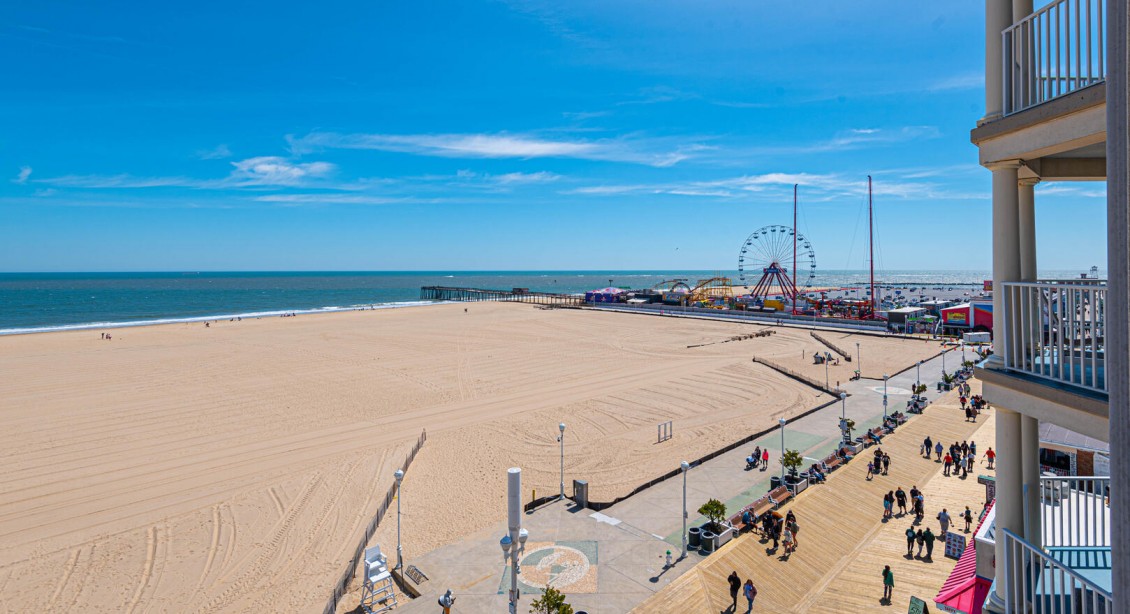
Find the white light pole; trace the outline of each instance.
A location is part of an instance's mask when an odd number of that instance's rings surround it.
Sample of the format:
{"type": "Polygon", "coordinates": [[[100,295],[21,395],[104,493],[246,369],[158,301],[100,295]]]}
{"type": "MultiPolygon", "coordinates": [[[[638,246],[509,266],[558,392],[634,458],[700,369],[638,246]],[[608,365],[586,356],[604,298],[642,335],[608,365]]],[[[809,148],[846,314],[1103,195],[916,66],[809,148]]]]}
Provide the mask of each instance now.
{"type": "Polygon", "coordinates": [[[687,526],[687,520],[688,516],[687,509],[687,473],[691,465],[686,461],[682,461],[680,466],[683,474],[683,521],[682,544],[682,554],[681,558],[686,558],[688,547],[687,526]]]}
{"type": "Polygon", "coordinates": [[[401,512],[402,484],[404,473],[402,469],[397,469],[394,474],[397,484],[397,564],[395,569],[402,570],[402,555],[401,532],[401,512]]]}
{"type": "Polygon", "coordinates": [[[779,421],[781,436],[781,480],[781,484],[784,485],[785,473],[785,467],[783,463],[783,457],[785,453],[785,430],[786,420],[782,418],[779,421]]]}
{"type": "Polygon", "coordinates": [[[883,379],[884,383],[883,396],[883,409],[884,423],[887,418],[887,410],[888,402],[887,387],[888,375],[884,374],[883,379]]]}
{"type": "Polygon", "coordinates": [[[921,385],[920,378],[920,369],[922,362],[920,361],[916,363],[916,386],[921,385]]]}
{"type": "Polygon", "coordinates": [[[828,364],[829,360],[825,359],[826,380],[825,384],[825,388],[828,389],[829,387],[828,364]]]}
{"type": "Polygon", "coordinates": [[[841,424],[843,425],[842,430],[842,436],[845,443],[849,443],[846,427],[846,397],[848,396],[846,392],[841,392],[840,396],[841,400],[841,424]]]}
{"type": "Polygon", "coordinates": [[[502,537],[499,543],[505,557],[509,557],[511,568],[511,586],[509,594],[509,614],[517,614],[517,605],[520,596],[517,581],[520,571],[518,558],[520,553],[524,551],[524,545],[528,538],[528,532],[521,527],[522,508],[521,503],[521,468],[509,468],[508,473],[508,533],[502,537]]]}
{"type": "Polygon", "coordinates": [[[964,341],[961,342],[962,362],[962,366],[964,369],[964,364],[966,360],[965,357],[965,352],[964,341]]]}
{"type": "Polygon", "coordinates": [[[860,375],[860,378],[862,378],[862,367],[861,362],[860,345],[857,341],[856,345],[857,347],[857,369],[860,375]]]}
{"type": "Polygon", "coordinates": [[[559,424],[560,437],[559,435],[560,449],[560,492],[560,499],[564,501],[564,478],[563,455],[563,439],[566,426],[563,422],[559,424]]]}
{"type": "Polygon", "coordinates": [[[945,358],[946,350],[943,350],[941,354],[943,370],[943,374],[947,373],[946,372],[945,365],[945,358]]]}

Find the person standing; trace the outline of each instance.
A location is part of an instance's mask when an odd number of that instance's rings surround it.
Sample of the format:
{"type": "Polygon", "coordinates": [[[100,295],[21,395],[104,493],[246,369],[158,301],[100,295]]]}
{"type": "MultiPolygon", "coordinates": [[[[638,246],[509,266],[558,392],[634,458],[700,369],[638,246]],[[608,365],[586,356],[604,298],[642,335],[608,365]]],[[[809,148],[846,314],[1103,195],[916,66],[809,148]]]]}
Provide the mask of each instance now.
{"type": "Polygon", "coordinates": [[[769,453],[767,448],[762,451],[762,455],[761,460],[762,460],[761,471],[765,471],[768,465],[769,459],[769,453]]]}
{"type": "Polygon", "coordinates": [[[751,579],[747,579],[744,586],[744,595],[747,600],[748,605],[747,608],[747,613],[752,612],[752,608],[757,594],[757,590],[753,584],[751,579]]]}
{"type": "Polygon", "coordinates": [[[926,559],[932,560],[932,551],[935,539],[937,538],[935,536],[932,532],[928,526],[925,530],[923,538],[925,542],[926,548],[926,559]]]}
{"type": "Polygon", "coordinates": [[[896,491],[895,490],[895,495],[901,515],[906,513],[906,506],[907,500],[905,490],[904,492],[900,485],[896,491]]]}
{"type": "Polygon", "coordinates": [[[761,459],[761,450],[760,446],[757,446],[754,451],[752,456],[753,462],[753,468],[757,468],[758,465],[761,459]]]}
{"type": "Polygon", "coordinates": [[[894,582],[893,573],[891,570],[889,565],[885,565],[882,576],[884,590],[883,595],[883,601],[890,603],[892,599],[894,582]]]}
{"type": "Polygon", "coordinates": [[[923,548],[925,544],[924,533],[922,529],[918,529],[916,533],[916,537],[917,549],[916,557],[921,557],[923,548]]]}
{"type": "Polygon", "coordinates": [[[951,519],[950,515],[948,513],[947,509],[943,508],[943,510],[936,516],[940,524],[940,534],[944,535],[947,532],[950,525],[951,519]]]}
{"type": "Polygon", "coordinates": [[[867,465],[867,471],[866,480],[872,480],[874,473],[874,461],[869,461],[867,465]]]}
{"type": "Polygon", "coordinates": [[[991,446],[986,449],[985,457],[988,462],[988,469],[993,469],[994,462],[996,455],[991,446]]]}
{"type": "Polygon", "coordinates": [[[742,582],[735,569],[728,577],[727,580],[728,581],[730,594],[732,598],[732,609],[736,612],[738,594],[741,589],[742,582]]]}
{"type": "Polygon", "coordinates": [[[883,475],[888,475],[890,460],[889,454],[884,454],[882,460],[883,468],[883,472],[882,470],[883,475]]]}
{"type": "Polygon", "coordinates": [[[950,474],[951,466],[953,461],[951,456],[948,452],[943,459],[944,471],[943,475],[948,477],[950,474]]]}
{"type": "Polygon", "coordinates": [[[907,542],[907,556],[912,558],[913,554],[913,549],[916,539],[916,532],[912,525],[907,528],[905,533],[907,542]]]}
{"type": "Polygon", "coordinates": [[[965,533],[971,532],[971,528],[973,519],[973,515],[968,505],[963,513],[963,518],[965,522],[965,533]]]}

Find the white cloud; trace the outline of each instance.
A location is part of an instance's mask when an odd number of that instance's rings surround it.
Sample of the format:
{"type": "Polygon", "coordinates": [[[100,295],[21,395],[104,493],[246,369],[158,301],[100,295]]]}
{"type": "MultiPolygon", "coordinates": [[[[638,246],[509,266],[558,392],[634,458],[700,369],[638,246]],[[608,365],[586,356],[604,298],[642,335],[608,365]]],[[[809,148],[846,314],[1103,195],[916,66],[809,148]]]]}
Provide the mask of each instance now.
{"type": "Polygon", "coordinates": [[[305,179],[318,178],[324,177],[332,173],[337,167],[333,164],[326,162],[294,163],[278,156],[260,156],[231,163],[235,168],[231,177],[246,185],[294,185],[305,179]]]}
{"type": "Polygon", "coordinates": [[[411,198],[400,198],[353,194],[340,194],[332,193],[328,194],[301,193],[297,194],[275,194],[259,196],[252,199],[258,202],[264,202],[275,203],[286,206],[290,206],[346,204],[365,205],[377,205],[405,203],[434,202],[411,198]]]}
{"type": "Polygon", "coordinates": [[[203,182],[183,177],[138,177],[127,174],[109,175],[69,175],[33,180],[37,183],[42,183],[60,187],[94,189],[127,189],[169,187],[201,187],[203,182]]]}
{"type": "Polygon", "coordinates": [[[493,180],[502,185],[517,184],[530,184],[554,182],[560,179],[560,175],[548,172],[542,171],[541,172],[527,173],[516,172],[493,176],[493,180]]]}
{"type": "Polygon", "coordinates": [[[980,88],[984,86],[985,78],[983,72],[971,71],[971,72],[949,76],[935,81],[927,86],[927,90],[933,92],[944,91],[963,90],[980,88]]]}
{"type": "Polygon", "coordinates": [[[221,144],[210,150],[200,150],[196,152],[196,156],[201,159],[208,160],[229,158],[233,155],[229,147],[225,144],[221,144]]]}
{"type": "Polygon", "coordinates": [[[14,183],[21,184],[25,184],[32,173],[32,168],[28,166],[22,166],[19,171],[18,175],[13,181],[14,183]]]}
{"type": "Polygon", "coordinates": [[[455,158],[569,158],[642,164],[658,167],[668,167],[687,159],[706,147],[699,144],[673,144],[670,139],[638,139],[624,138],[593,140],[550,139],[531,134],[486,133],[454,134],[346,134],[315,132],[302,137],[288,137],[293,154],[300,155],[329,148],[372,150],[455,158]]]}

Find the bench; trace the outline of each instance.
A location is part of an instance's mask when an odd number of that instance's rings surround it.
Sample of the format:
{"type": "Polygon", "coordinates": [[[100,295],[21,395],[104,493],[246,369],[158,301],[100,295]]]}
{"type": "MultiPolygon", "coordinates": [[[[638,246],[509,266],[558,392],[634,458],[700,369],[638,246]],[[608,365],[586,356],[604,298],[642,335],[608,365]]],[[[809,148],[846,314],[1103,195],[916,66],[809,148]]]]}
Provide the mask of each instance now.
{"type": "Polygon", "coordinates": [[[821,461],[821,463],[826,471],[831,471],[843,464],[843,460],[837,455],[833,453],[821,461]]]}
{"type": "Polygon", "coordinates": [[[746,508],[749,509],[755,520],[759,518],[773,509],[774,504],[767,493],[746,508]]]}
{"type": "Polygon", "coordinates": [[[774,506],[778,507],[794,495],[789,491],[787,487],[783,486],[779,486],[768,493],[768,498],[773,502],[774,506]]]}

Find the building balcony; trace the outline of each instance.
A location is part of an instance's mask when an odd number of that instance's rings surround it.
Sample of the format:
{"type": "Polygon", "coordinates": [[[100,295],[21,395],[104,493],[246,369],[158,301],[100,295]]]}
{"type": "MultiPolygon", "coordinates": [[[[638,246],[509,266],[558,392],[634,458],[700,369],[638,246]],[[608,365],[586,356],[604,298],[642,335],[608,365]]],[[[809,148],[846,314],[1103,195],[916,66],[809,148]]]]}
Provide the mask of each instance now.
{"type": "Polygon", "coordinates": [[[1046,5],[1002,32],[1003,57],[1003,112],[1006,117],[1104,81],[1106,76],[1104,12],[1104,0],[1057,0],[1046,5]]]}
{"type": "Polygon", "coordinates": [[[985,397],[995,404],[1016,409],[1041,420],[1069,428],[1101,441],[1108,441],[1108,386],[1105,367],[1105,312],[1107,284],[1100,280],[1079,279],[1066,281],[1010,282],[999,284],[997,290],[1003,294],[1003,313],[995,315],[994,327],[997,341],[994,347],[994,356],[979,366],[978,375],[985,384],[985,397]]]}

